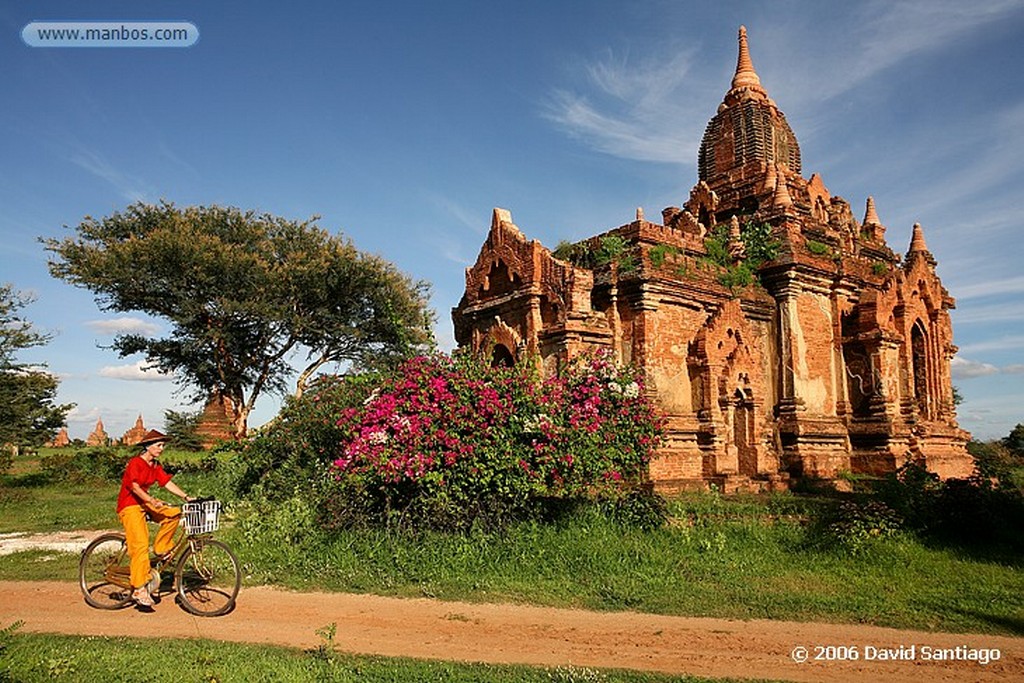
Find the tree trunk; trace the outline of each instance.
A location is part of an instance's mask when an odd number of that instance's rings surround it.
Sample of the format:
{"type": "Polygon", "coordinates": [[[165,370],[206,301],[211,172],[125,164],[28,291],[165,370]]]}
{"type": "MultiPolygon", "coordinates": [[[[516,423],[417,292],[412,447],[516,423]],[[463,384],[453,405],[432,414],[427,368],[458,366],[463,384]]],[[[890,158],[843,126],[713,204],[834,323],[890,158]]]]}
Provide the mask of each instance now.
{"type": "Polygon", "coordinates": [[[246,406],[242,406],[234,410],[233,420],[234,436],[236,441],[243,441],[247,435],[247,419],[250,412],[246,406]]]}
{"type": "Polygon", "coordinates": [[[323,354],[315,361],[308,366],[299,376],[296,382],[296,387],[294,397],[297,399],[301,398],[307,386],[309,379],[315,371],[329,360],[328,354],[323,354]]]}

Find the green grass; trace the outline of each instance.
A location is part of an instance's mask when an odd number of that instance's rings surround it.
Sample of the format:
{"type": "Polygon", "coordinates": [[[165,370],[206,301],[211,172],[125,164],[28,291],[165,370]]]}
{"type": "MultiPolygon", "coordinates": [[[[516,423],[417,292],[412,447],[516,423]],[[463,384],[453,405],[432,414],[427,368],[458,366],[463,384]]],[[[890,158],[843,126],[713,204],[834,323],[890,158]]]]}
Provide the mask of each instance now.
{"type": "MultiPolygon", "coordinates": [[[[17,476],[0,477],[0,533],[23,531],[37,533],[81,529],[120,529],[120,524],[115,511],[119,482],[98,481],[46,483],[35,472],[17,476]]],[[[213,484],[208,485],[201,474],[185,473],[174,478],[190,494],[205,494],[207,488],[213,488],[213,484]]],[[[178,501],[170,493],[163,498],[171,502],[178,501]]]]}
{"type": "Polygon", "coordinates": [[[573,681],[599,681],[633,683],[703,682],[710,683],[709,679],[566,666],[546,668],[505,665],[468,664],[339,654],[325,640],[319,648],[307,651],[281,647],[223,643],[203,640],[133,639],[24,634],[15,631],[5,653],[0,653],[0,679],[29,683],[52,680],[102,682],[106,681],[161,682],[168,681],[220,683],[335,681],[384,682],[394,683],[432,681],[491,683],[573,681]]]}
{"type": "MultiPolygon", "coordinates": [[[[275,506],[257,514],[251,506],[235,505],[220,537],[231,543],[242,560],[247,584],[272,583],[302,590],[345,591],[472,601],[505,601],[600,610],[632,610],[662,614],[863,623],[901,628],[1024,635],[1024,558],[1008,551],[929,546],[908,535],[877,538],[854,547],[816,537],[810,524],[828,500],[803,496],[727,497],[703,493],[672,501],[673,524],[651,532],[624,528],[585,508],[553,524],[526,523],[503,533],[452,535],[436,533],[405,534],[383,531],[348,531],[327,539],[311,527],[311,510],[299,503],[275,506]]],[[[86,486],[42,485],[30,473],[0,479],[0,518],[3,530],[46,530],[118,525],[112,511],[116,482],[86,486]]],[[[75,558],[52,553],[23,553],[0,558],[0,578],[74,580],[75,558]]],[[[181,474],[181,483],[189,492],[220,487],[215,475],[181,474]]]]}
{"type": "Polygon", "coordinates": [[[35,475],[22,475],[3,486],[0,496],[0,533],[13,531],[44,532],[63,530],[116,528],[120,526],[115,511],[117,484],[91,485],[65,483],[41,485],[35,475]]]}
{"type": "Polygon", "coordinates": [[[319,589],[476,601],[506,601],[601,610],[634,610],[654,613],[747,619],[756,618],[861,623],[929,630],[1024,634],[1024,577],[1019,564],[976,559],[948,549],[928,548],[909,536],[878,540],[859,553],[811,544],[801,523],[766,513],[771,504],[763,501],[759,508],[748,501],[734,504],[753,509],[732,519],[728,515],[655,531],[624,530],[593,513],[584,513],[557,526],[524,525],[507,533],[452,536],[437,534],[401,535],[382,532],[347,532],[331,540],[310,538],[304,543],[265,542],[234,529],[232,539],[253,581],[281,583],[300,590],[319,589]]]}

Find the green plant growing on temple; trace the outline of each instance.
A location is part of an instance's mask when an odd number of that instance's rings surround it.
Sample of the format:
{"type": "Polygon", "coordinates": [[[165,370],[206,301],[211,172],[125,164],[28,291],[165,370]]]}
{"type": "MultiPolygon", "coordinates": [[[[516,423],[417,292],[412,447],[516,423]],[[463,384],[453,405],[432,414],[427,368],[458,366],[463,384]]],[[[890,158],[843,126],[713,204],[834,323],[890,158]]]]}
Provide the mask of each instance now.
{"type": "Polygon", "coordinates": [[[560,242],[552,253],[554,257],[588,269],[614,264],[618,267],[619,273],[630,273],[635,271],[638,265],[637,260],[627,241],[620,236],[615,234],[603,236],[599,239],[595,250],[592,245],[590,240],[578,243],[572,243],[565,241],[560,242]]]}
{"type": "Polygon", "coordinates": [[[682,253],[681,249],[673,245],[665,244],[658,244],[651,248],[648,253],[652,266],[656,268],[663,266],[667,257],[672,256],[676,256],[682,253]]]}
{"type": "Polygon", "coordinates": [[[744,256],[738,260],[733,257],[729,249],[729,225],[720,223],[712,229],[704,242],[707,255],[700,260],[703,264],[719,269],[716,279],[720,284],[734,291],[751,285],[757,282],[756,273],[763,264],[777,257],[781,244],[773,238],[770,224],[748,221],[741,227],[740,234],[744,249],[744,256]]]}
{"type": "Polygon", "coordinates": [[[808,251],[817,256],[824,256],[829,254],[830,248],[827,244],[814,240],[807,240],[806,244],[808,251]]]}

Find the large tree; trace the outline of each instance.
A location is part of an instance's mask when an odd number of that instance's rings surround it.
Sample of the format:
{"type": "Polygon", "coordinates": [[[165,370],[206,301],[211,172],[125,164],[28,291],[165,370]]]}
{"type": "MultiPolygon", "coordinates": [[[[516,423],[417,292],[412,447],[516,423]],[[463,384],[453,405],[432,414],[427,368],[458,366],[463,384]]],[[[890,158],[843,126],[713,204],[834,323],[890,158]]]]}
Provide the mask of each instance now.
{"type": "Polygon", "coordinates": [[[433,345],[427,284],[411,280],[388,261],[359,251],[347,240],[317,227],[315,219],[296,221],[231,207],[209,206],[179,208],[168,202],[152,205],[139,202],[100,220],[86,217],[76,229],[76,237],[43,241],[54,256],[49,263],[51,275],[95,292],[98,305],[105,310],[143,312],[171,322],[171,332],[163,339],[131,334],[117,336],[112,346],[122,357],[142,353],[153,368],[173,373],[180,386],[190,388],[195,401],[224,397],[230,399],[236,438],[246,435],[247,418],[259,396],[268,391],[285,393],[293,359],[305,353],[307,362],[296,387],[298,394],[311,374],[327,362],[345,362],[364,367],[405,357],[433,345]]]}
{"type": "Polygon", "coordinates": [[[34,365],[18,362],[15,355],[23,349],[44,345],[50,340],[50,336],[36,330],[30,322],[21,316],[20,311],[32,302],[32,298],[18,292],[9,283],[0,286],[0,446],[8,445],[16,447],[40,445],[64,424],[67,412],[74,406],[54,404],[59,381],[41,365],[34,365]]]}

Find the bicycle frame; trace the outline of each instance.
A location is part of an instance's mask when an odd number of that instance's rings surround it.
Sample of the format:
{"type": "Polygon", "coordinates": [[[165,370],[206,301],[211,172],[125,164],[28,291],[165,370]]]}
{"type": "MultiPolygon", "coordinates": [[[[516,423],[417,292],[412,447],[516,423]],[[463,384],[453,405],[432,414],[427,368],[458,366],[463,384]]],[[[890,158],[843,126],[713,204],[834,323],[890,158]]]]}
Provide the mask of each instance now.
{"type": "MultiPolygon", "coordinates": [[[[157,572],[162,573],[165,568],[175,566],[187,548],[196,549],[197,541],[204,540],[210,538],[212,534],[188,534],[180,527],[175,533],[175,543],[171,550],[162,556],[157,556],[151,560],[152,569],[157,572]]],[[[130,580],[130,567],[122,563],[118,557],[105,571],[105,577],[112,584],[128,589],[132,588],[130,580]]]]}

